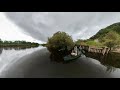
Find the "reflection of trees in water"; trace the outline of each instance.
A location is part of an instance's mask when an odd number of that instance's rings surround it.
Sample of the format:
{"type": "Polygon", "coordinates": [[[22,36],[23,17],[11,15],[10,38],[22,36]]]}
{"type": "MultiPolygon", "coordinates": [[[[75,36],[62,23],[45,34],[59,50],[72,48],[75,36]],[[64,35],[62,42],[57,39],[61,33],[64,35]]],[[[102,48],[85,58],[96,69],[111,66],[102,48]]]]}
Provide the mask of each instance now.
{"type": "Polygon", "coordinates": [[[89,57],[99,60],[101,63],[102,64],[107,67],[107,71],[111,71],[110,72],[115,70],[115,68],[120,68],[120,54],[119,53],[111,52],[105,55],[103,55],[99,53],[86,53],[86,56],[89,57]]]}
{"type": "Polygon", "coordinates": [[[4,50],[12,50],[12,48],[10,47],[3,47],[4,50]]]}
{"type": "Polygon", "coordinates": [[[0,54],[2,54],[3,48],[0,48],[0,54]]]}
{"type": "Polygon", "coordinates": [[[28,46],[30,47],[26,46],[27,47],[23,46],[25,47],[22,46],[20,47],[3,47],[0,49],[4,50],[2,49],[7,50],[23,50],[31,48],[35,48],[37,47],[32,47],[28,46]]]}

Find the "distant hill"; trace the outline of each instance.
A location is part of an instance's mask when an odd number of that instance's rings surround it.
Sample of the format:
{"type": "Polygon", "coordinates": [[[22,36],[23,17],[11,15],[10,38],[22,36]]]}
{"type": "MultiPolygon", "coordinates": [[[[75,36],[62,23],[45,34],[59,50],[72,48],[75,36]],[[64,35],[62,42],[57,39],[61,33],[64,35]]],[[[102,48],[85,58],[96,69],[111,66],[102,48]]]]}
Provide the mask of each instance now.
{"type": "Polygon", "coordinates": [[[105,28],[100,30],[100,31],[90,38],[90,39],[94,40],[97,39],[102,38],[108,33],[111,31],[115,31],[116,32],[120,35],[120,22],[116,23],[115,23],[105,28]]]}

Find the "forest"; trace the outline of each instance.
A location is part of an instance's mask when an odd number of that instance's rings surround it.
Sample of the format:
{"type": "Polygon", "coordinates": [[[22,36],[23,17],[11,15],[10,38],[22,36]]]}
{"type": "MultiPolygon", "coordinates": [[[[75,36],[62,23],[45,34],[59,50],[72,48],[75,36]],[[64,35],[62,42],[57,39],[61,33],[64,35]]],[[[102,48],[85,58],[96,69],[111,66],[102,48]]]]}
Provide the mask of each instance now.
{"type": "Polygon", "coordinates": [[[0,39],[0,47],[13,47],[24,46],[28,46],[35,47],[39,46],[39,44],[34,42],[20,41],[19,40],[13,41],[5,41],[7,40],[4,41],[0,39]]]}

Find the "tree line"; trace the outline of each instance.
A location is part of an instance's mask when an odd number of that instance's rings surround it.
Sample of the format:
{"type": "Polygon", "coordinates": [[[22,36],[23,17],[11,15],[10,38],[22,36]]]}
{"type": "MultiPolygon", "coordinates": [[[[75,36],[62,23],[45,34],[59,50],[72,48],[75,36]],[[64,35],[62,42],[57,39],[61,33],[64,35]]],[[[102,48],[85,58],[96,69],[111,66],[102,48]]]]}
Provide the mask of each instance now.
{"type": "Polygon", "coordinates": [[[39,46],[39,44],[34,42],[21,41],[20,40],[12,41],[6,41],[8,40],[2,41],[0,38],[0,46],[39,46]]]}

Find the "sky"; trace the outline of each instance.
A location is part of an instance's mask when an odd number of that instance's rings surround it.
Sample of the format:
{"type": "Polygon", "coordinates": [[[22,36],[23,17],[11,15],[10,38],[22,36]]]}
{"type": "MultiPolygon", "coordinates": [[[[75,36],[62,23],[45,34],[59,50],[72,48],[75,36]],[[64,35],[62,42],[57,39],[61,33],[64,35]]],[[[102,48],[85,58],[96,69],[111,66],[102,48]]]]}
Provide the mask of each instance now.
{"type": "Polygon", "coordinates": [[[23,40],[32,42],[36,42],[40,43],[40,41],[38,41],[30,36],[25,34],[21,32],[21,28],[20,28],[9,20],[9,18],[8,20],[3,12],[0,12],[0,38],[3,40],[10,40],[14,41],[17,40],[23,40]]]}
{"type": "Polygon", "coordinates": [[[4,39],[12,39],[10,40],[19,39],[23,39],[31,41],[44,42],[46,42],[48,37],[52,36],[53,34],[54,33],[58,31],[64,31],[70,35],[71,35],[74,40],[81,39],[87,39],[94,35],[95,34],[101,29],[106,27],[114,23],[119,22],[120,22],[120,12],[1,12],[0,15],[0,37],[4,39]]]}

